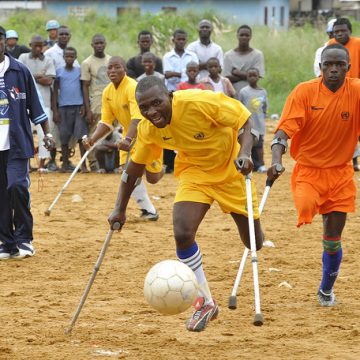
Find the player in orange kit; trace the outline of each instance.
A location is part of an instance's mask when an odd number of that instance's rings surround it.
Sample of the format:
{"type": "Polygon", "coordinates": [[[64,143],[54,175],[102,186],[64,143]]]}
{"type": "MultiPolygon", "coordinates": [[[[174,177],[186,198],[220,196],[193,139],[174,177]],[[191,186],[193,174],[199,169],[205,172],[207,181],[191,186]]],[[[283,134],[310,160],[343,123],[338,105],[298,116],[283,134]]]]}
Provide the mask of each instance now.
{"type": "Polygon", "coordinates": [[[342,259],[341,236],[346,220],[347,212],[354,212],[356,187],[353,178],[354,173],[351,161],[354,150],[357,143],[360,130],[360,80],[347,78],[346,74],[349,68],[349,54],[347,49],[340,44],[331,44],[322,51],[321,62],[322,77],[299,84],[288,97],[272,143],[272,165],[268,171],[269,180],[274,180],[282,173],[276,171],[282,163],[282,156],[287,148],[287,139],[291,139],[290,154],[296,161],[292,176],[292,191],[298,214],[298,227],[304,224],[310,224],[316,213],[322,214],[324,231],[323,238],[323,276],[318,292],[319,303],[323,306],[336,306],[336,300],[333,290],[333,286],[337,277],[342,259]]]}

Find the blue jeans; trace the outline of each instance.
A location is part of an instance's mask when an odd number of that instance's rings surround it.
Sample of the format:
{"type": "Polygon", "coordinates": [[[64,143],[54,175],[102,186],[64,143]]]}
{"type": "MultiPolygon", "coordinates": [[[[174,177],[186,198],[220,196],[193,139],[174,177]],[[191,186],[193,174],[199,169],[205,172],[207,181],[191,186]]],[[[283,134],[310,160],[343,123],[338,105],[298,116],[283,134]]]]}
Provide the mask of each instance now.
{"type": "Polygon", "coordinates": [[[28,159],[13,159],[9,158],[9,151],[0,151],[0,197],[1,201],[0,212],[0,239],[5,246],[10,250],[15,249],[17,244],[32,241],[33,218],[30,209],[30,195],[29,191],[30,181],[28,169],[29,169],[28,159]]]}

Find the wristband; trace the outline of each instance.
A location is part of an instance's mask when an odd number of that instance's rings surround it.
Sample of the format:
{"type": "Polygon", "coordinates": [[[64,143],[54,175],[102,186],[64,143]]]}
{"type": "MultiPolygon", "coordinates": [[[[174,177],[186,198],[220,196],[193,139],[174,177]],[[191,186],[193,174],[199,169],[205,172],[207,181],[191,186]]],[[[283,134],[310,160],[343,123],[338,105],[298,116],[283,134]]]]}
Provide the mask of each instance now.
{"type": "Polygon", "coordinates": [[[47,133],[45,136],[49,138],[53,138],[53,135],[51,133],[47,133]]]}
{"type": "Polygon", "coordinates": [[[132,141],[134,139],[128,136],[126,136],[124,140],[129,142],[130,144],[132,141]]]}

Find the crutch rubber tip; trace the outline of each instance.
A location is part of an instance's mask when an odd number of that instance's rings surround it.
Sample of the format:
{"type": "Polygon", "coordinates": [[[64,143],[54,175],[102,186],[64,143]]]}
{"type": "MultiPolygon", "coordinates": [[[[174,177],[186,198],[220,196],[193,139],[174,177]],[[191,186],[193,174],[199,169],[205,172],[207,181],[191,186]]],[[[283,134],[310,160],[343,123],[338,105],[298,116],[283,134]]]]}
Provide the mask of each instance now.
{"type": "Polygon", "coordinates": [[[228,308],[231,309],[236,309],[237,307],[237,300],[236,296],[231,296],[229,297],[228,308]]]}
{"type": "Polygon", "coordinates": [[[264,321],[263,318],[262,314],[256,314],[254,318],[254,325],[257,326],[262,326],[264,321]]]}
{"type": "Polygon", "coordinates": [[[47,210],[43,213],[47,216],[50,216],[51,211],[49,210],[47,210]]]}

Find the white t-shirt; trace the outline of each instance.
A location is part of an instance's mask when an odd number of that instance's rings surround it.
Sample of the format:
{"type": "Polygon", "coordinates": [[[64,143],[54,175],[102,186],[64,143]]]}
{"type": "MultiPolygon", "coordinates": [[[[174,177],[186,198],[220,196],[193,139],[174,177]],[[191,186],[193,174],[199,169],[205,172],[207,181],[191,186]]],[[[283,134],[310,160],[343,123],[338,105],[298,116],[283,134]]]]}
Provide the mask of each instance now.
{"type": "Polygon", "coordinates": [[[8,113],[9,107],[9,102],[8,98],[7,91],[4,80],[4,75],[10,64],[9,58],[5,55],[4,61],[0,63],[0,151],[10,150],[10,138],[9,134],[10,130],[10,121],[8,113]]]}
{"type": "Polygon", "coordinates": [[[209,76],[209,81],[212,85],[214,90],[212,91],[216,92],[220,92],[224,93],[224,88],[223,83],[220,78],[219,82],[214,82],[209,76]]]}

